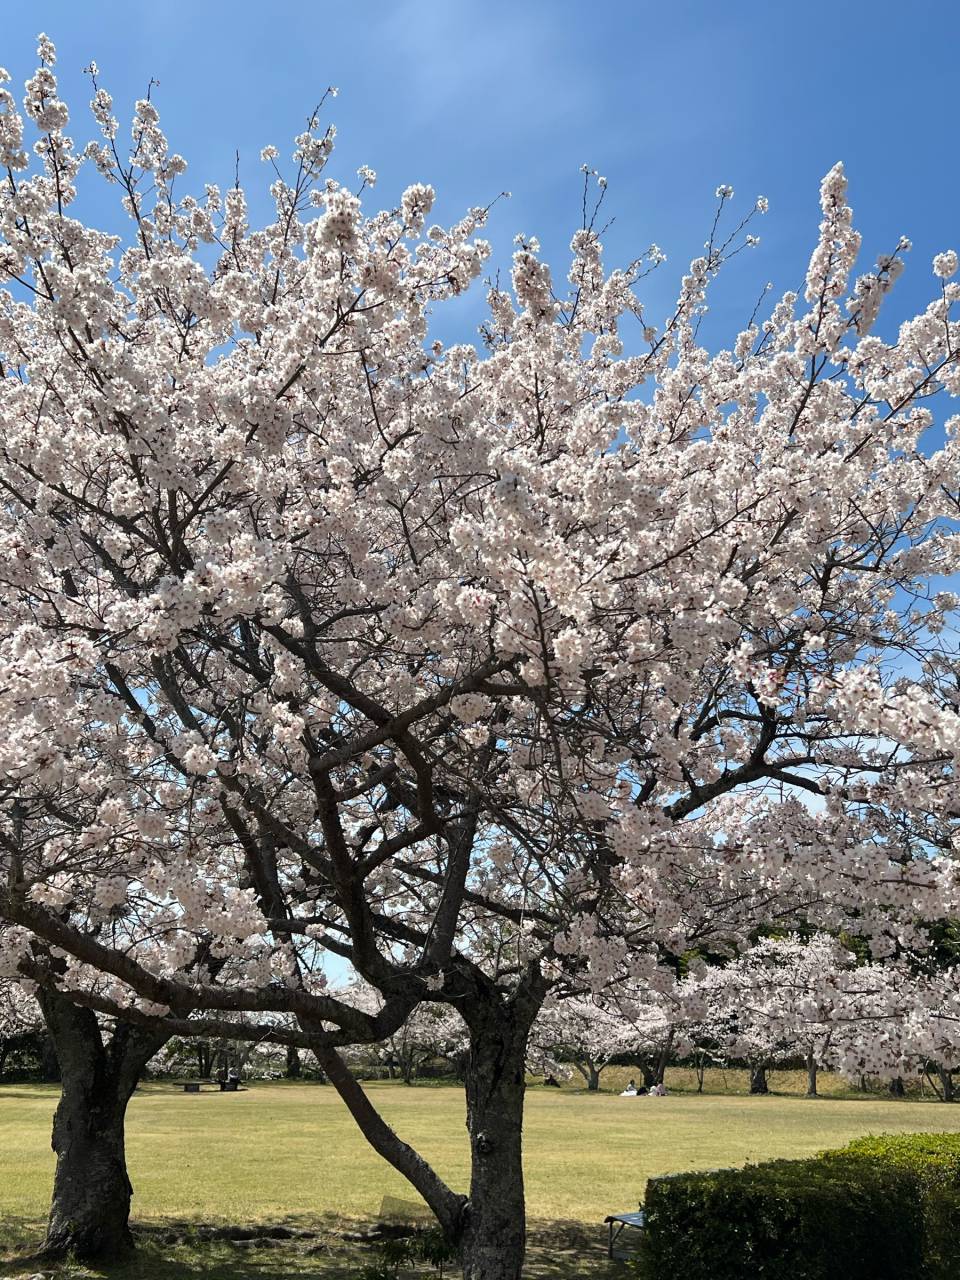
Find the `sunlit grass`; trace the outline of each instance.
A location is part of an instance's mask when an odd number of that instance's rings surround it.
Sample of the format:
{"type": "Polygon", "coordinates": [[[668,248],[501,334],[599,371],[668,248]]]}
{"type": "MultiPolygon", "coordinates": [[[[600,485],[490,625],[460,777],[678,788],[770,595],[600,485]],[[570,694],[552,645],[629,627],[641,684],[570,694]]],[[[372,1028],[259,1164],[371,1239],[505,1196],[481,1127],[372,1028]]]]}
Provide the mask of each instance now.
{"type": "MultiPolygon", "coordinates": [[[[369,1149],[331,1088],[312,1085],[255,1085],[245,1093],[185,1095],[166,1084],[149,1084],[131,1101],[127,1129],[128,1164],[135,1189],[133,1217],[146,1222],[170,1219],[233,1223],[308,1219],[330,1214],[374,1218],[385,1196],[415,1200],[406,1183],[369,1149]]],[[[528,1207],[532,1218],[597,1221],[613,1209],[636,1206],[649,1175],[680,1169],[726,1166],[770,1157],[803,1155],[868,1132],[960,1129],[960,1108],[872,1096],[856,1099],[675,1094],[664,1098],[621,1098],[611,1091],[595,1094],[535,1087],[528,1092],[525,1144],[528,1207]]],[[[54,1159],[48,1142],[56,1088],[24,1085],[0,1087],[0,1216],[39,1220],[47,1208],[54,1159]]],[[[469,1180],[462,1090],[455,1087],[413,1088],[371,1081],[365,1087],[392,1125],[421,1151],[454,1187],[465,1189],[469,1180]]]]}

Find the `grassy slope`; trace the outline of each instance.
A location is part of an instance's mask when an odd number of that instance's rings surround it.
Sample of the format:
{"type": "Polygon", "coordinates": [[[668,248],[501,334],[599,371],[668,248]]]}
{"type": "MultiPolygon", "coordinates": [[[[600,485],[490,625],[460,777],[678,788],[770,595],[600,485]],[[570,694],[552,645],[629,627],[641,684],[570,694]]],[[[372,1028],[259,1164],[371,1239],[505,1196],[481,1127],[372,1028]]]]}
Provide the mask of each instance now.
{"type": "MultiPolygon", "coordinates": [[[[308,1085],[254,1085],[247,1093],[184,1095],[165,1085],[149,1085],[132,1101],[128,1121],[128,1162],[135,1189],[134,1216],[143,1221],[170,1218],[236,1222],[274,1221],[333,1213],[360,1218],[374,1217],[384,1196],[415,1200],[404,1182],[366,1147],[332,1089],[308,1085]]],[[[675,1094],[662,1099],[622,1099],[609,1091],[598,1095],[534,1088],[529,1092],[525,1133],[528,1199],[531,1218],[599,1221],[607,1211],[636,1206],[649,1175],[672,1170],[735,1164],[768,1157],[805,1154],[867,1132],[960,1129],[960,1108],[871,1097],[858,1100],[675,1094]]],[[[53,1164],[48,1129],[57,1090],[33,1086],[0,1086],[0,1216],[36,1220],[45,1213],[53,1164]]],[[[447,1087],[406,1089],[398,1085],[369,1083],[370,1095],[402,1136],[413,1142],[455,1186],[466,1187],[467,1171],[462,1091],[447,1087]]]]}

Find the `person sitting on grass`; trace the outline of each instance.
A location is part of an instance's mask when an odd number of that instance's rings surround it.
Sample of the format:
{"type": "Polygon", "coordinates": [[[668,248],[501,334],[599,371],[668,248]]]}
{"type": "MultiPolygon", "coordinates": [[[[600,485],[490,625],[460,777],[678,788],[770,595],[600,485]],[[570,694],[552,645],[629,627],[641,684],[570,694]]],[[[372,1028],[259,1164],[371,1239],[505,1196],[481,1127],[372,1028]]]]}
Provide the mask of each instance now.
{"type": "Polygon", "coordinates": [[[620,1096],[638,1096],[638,1091],[634,1080],[631,1079],[626,1089],[622,1091],[620,1096]]]}

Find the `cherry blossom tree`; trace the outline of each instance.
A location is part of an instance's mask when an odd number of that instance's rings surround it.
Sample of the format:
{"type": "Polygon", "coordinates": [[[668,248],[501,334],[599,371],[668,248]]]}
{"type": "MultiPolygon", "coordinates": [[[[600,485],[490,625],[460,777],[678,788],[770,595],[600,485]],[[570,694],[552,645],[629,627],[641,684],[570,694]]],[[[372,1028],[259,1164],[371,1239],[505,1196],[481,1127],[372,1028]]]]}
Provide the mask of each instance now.
{"type": "Polygon", "coordinates": [[[807,1096],[817,1097],[817,1071],[825,1065],[854,1080],[869,1075],[893,1080],[912,1075],[932,1066],[940,1073],[942,1097],[950,1097],[949,1073],[960,1064],[960,1005],[957,1000],[958,972],[955,966],[939,969],[929,963],[929,953],[916,956],[902,955],[883,962],[861,961],[835,937],[819,934],[807,939],[795,936],[764,939],[727,965],[706,968],[684,980],[678,991],[684,1039],[695,1045],[704,1038],[730,1058],[747,1060],[752,1069],[802,1058],[808,1073],[807,1096]]]}
{"type": "Polygon", "coordinates": [[[960,969],[954,965],[939,967],[929,962],[929,953],[920,957],[902,956],[883,965],[865,966],[861,982],[870,969],[876,973],[874,988],[861,1003],[861,1017],[845,1025],[842,1037],[836,1037],[831,1056],[833,1065],[850,1078],[872,1075],[894,1082],[933,1071],[938,1079],[940,1096],[945,1102],[954,1100],[953,1073],[960,1065],[960,969]]]}
{"type": "Polygon", "coordinates": [[[894,993],[891,973],[878,964],[858,966],[854,955],[830,935],[818,934],[807,940],[796,937],[766,938],[727,966],[709,969],[686,983],[687,1012],[709,1018],[711,1039],[722,1044],[728,1056],[764,1066],[802,1058],[807,1068],[807,1097],[817,1097],[817,1070],[842,1055],[844,1047],[875,1037],[886,1021],[897,1017],[900,1003],[889,1000],[894,993]]]}
{"type": "Polygon", "coordinates": [[[2,1078],[10,1054],[26,1039],[32,1039],[43,1033],[43,1022],[40,1009],[35,999],[25,992],[21,984],[15,981],[0,980],[0,1078],[2,1078]]]}
{"type": "Polygon", "coordinates": [[[936,580],[957,570],[957,420],[937,445],[934,406],[959,392],[956,255],[939,255],[932,304],[886,340],[870,331],[904,260],[906,241],[852,283],[858,247],[840,165],[823,180],[821,225],[802,295],[790,294],[713,355],[699,341],[710,281],[753,236],[763,199],[727,232],[732,191],[721,186],[714,228],[663,324],[643,311],[643,277],[663,257],[654,246],[625,269],[608,270],[588,200],[565,284],[554,281],[534,239],[520,238],[509,289],[493,286],[478,346],[428,339],[428,318],[484,271],[483,207],[448,228],[427,223],[435,193],[420,183],[370,217],[360,204],[375,175],[362,169],[355,189],[328,175],[334,132],[311,115],[288,164],[266,149],[274,214],[254,229],[242,186],[185,189],[186,161],[170,149],[149,96],[137,103],[128,144],[91,66],[98,140],[75,147],[46,37],[21,113],[6,87],[0,96],[0,265],[9,282],[0,304],[0,553],[2,716],[4,964],[87,1010],[175,1034],[263,1036],[312,1048],[371,1144],[411,1182],[461,1249],[468,1280],[516,1280],[525,1252],[521,1141],[525,1057],[530,1030],[552,988],[598,993],[627,978],[656,987],[671,958],[701,944],[746,945],[759,926],[802,920],[861,931],[876,949],[914,944],[917,920],[952,910],[958,735],[952,596],[936,580]],[[421,1003],[453,1007],[466,1025],[470,1190],[453,1189],[384,1123],[345,1066],[340,1049],[385,1040],[421,1003]],[[126,242],[73,216],[79,182],[109,182],[131,220],[126,242]],[[374,1013],[325,988],[323,952],[344,957],[383,1000],[374,1013]]]}
{"type": "MultiPolygon", "coordinates": [[[[531,1031],[531,1046],[560,1060],[571,1062],[582,1077],[589,1092],[599,1090],[602,1071],[615,1059],[627,1055],[641,1059],[645,1085],[660,1082],[673,1039],[673,1027],[670,1005],[648,987],[632,995],[624,983],[600,995],[576,997],[554,990],[548,999],[531,1031]]],[[[669,974],[662,972],[661,981],[669,979],[669,974]]]]}
{"type": "MultiPolygon", "coordinates": [[[[394,1070],[398,1070],[403,1083],[410,1085],[425,1063],[441,1058],[452,1065],[461,1063],[467,1047],[467,1028],[453,1007],[440,1004],[424,1003],[416,1006],[400,1027],[379,1043],[365,1046],[345,1055],[349,1061],[386,1067],[392,1079],[394,1070]]],[[[383,997],[377,989],[359,980],[343,991],[342,998],[352,1006],[372,1014],[378,1013],[383,1007],[383,997]]]]}

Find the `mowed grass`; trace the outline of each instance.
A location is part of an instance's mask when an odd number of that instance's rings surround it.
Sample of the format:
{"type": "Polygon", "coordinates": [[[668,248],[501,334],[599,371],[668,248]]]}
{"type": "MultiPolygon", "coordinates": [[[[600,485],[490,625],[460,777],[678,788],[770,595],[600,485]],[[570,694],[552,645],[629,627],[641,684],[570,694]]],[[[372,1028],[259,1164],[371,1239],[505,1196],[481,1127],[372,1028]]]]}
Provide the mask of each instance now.
{"type": "MultiPolygon", "coordinates": [[[[135,1191],[133,1217],[139,1221],[188,1220],[209,1223],[258,1223],[336,1215],[356,1219],[375,1219],[385,1196],[415,1202],[411,1189],[366,1144],[330,1086],[254,1083],[247,1093],[187,1095],[159,1082],[145,1086],[130,1103],[127,1127],[128,1164],[135,1191]]],[[[873,1097],[853,1099],[677,1093],[664,1098],[634,1098],[537,1087],[528,1092],[525,1131],[527,1198],[531,1219],[564,1219],[596,1224],[610,1211],[636,1207],[649,1176],[675,1170],[729,1166],[768,1158],[805,1155],[870,1132],[960,1130],[960,1107],[873,1097]]],[[[58,1095],[55,1087],[0,1085],[0,1218],[38,1222],[47,1211],[54,1161],[49,1145],[51,1119],[58,1095]]],[[[371,1081],[364,1087],[399,1135],[414,1144],[455,1188],[468,1188],[468,1159],[463,1092],[458,1087],[413,1087],[371,1081]]]]}

